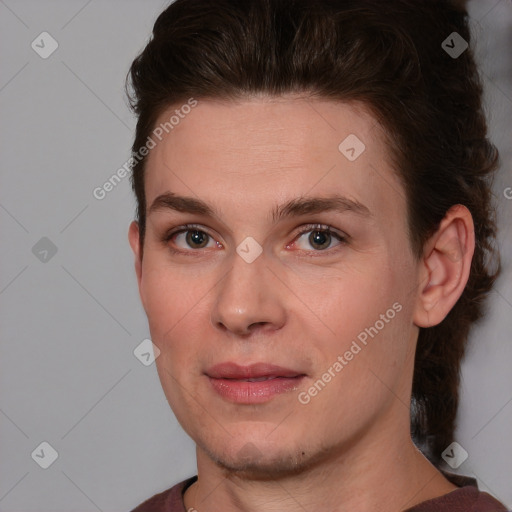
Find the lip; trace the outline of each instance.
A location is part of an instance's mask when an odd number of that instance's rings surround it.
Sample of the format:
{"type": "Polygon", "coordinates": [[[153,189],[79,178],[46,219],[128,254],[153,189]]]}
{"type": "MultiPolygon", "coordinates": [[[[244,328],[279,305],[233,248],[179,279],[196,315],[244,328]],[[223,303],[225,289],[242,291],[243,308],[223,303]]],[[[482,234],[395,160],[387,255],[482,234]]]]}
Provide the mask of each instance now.
{"type": "Polygon", "coordinates": [[[230,361],[213,366],[205,372],[214,391],[223,398],[234,403],[247,404],[253,404],[264,403],[281,394],[298,389],[305,375],[299,371],[267,363],[257,363],[243,366],[230,361]],[[255,381],[250,381],[246,379],[263,379],[255,381]]]}
{"type": "Polygon", "coordinates": [[[268,363],[261,362],[243,366],[233,362],[226,362],[215,365],[205,372],[209,377],[219,379],[242,379],[266,377],[295,377],[299,375],[304,375],[304,373],[299,371],[282,367],[268,363]]]}

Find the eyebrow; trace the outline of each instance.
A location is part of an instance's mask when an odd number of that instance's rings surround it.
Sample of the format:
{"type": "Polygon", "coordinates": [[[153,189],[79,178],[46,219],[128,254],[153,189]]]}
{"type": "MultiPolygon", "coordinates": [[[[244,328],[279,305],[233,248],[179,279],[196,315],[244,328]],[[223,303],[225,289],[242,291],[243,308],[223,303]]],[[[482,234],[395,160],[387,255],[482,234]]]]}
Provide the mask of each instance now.
{"type": "MultiPolygon", "coordinates": [[[[369,209],[359,201],[339,195],[331,195],[327,197],[301,197],[295,198],[281,205],[277,205],[271,212],[271,217],[274,223],[287,218],[296,217],[309,214],[317,214],[331,211],[340,213],[351,212],[363,217],[369,218],[373,216],[369,209]]],[[[154,212],[168,210],[219,218],[218,212],[204,201],[191,197],[179,196],[169,191],[158,196],[152,203],[148,211],[148,215],[154,212]]]]}

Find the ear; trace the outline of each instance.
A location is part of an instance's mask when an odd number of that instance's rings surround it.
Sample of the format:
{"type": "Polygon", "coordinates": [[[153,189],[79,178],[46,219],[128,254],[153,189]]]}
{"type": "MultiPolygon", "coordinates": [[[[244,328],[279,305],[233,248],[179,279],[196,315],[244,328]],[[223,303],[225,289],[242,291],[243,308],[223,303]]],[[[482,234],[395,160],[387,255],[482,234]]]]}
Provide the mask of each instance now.
{"type": "Polygon", "coordinates": [[[136,221],[132,221],[129,227],[128,238],[130,245],[135,257],[135,270],[138,282],[139,294],[142,300],[141,288],[142,274],[142,268],[141,251],[139,235],[139,226],[136,221]]]}
{"type": "Polygon", "coordinates": [[[425,244],[422,258],[420,262],[418,295],[414,315],[414,323],[419,327],[429,327],[437,325],[444,319],[460,297],[468,281],[475,244],[474,226],[471,214],[464,205],[456,205],[450,208],[440,224],[438,229],[425,244]]]}

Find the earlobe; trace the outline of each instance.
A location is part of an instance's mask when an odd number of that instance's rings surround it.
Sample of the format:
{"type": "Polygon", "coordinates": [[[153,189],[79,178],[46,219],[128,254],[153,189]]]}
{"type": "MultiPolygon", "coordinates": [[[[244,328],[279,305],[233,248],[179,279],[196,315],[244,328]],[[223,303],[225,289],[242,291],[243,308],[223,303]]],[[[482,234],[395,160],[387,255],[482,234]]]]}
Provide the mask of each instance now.
{"type": "Polygon", "coordinates": [[[438,229],[425,244],[419,275],[420,281],[418,289],[418,298],[413,322],[420,327],[430,327],[438,324],[444,319],[460,297],[468,281],[475,244],[474,233],[474,226],[471,214],[467,208],[461,205],[455,205],[449,210],[440,224],[438,229]]]}

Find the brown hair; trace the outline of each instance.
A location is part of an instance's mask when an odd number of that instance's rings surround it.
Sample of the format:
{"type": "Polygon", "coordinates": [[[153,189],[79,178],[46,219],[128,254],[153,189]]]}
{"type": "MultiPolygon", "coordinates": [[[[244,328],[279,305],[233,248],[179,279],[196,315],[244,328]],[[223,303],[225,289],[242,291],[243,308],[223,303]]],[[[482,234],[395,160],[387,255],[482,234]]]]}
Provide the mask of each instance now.
{"type": "MultiPolygon", "coordinates": [[[[387,133],[393,160],[406,192],[410,244],[419,258],[426,240],[435,231],[449,208],[461,203],[471,211],[475,226],[476,248],[467,285],[461,297],[444,320],[437,326],[420,329],[416,354],[411,407],[411,430],[414,440],[434,464],[439,465],[441,453],[453,440],[458,403],[460,365],[470,328],[483,314],[483,302],[499,272],[499,259],[493,247],[496,228],[491,200],[490,179],[498,161],[497,149],[486,139],[487,126],[482,107],[482,87],[470,47],[455,59],[442,48],[442,42],[454,32],[470,43],[467,13],[461,5],[441,0],[210,0],[176,0],[156,19],[151,40],[132,64],[129,74],[132,90],[127,89],[132,108],[138,119],[132,153],[143,146],[163,111],[170,106],[194,98],[238,99],[261,93],[275,96],[298,92],[325,99],[362,102],[370,108],[387,133]],[[498,263],[493,271],[489,262],[492,255],[498,263]]],[[[144,158],[133,163],[132,185],[136,196],[141,248],[145,231],[144,158]]]]}

